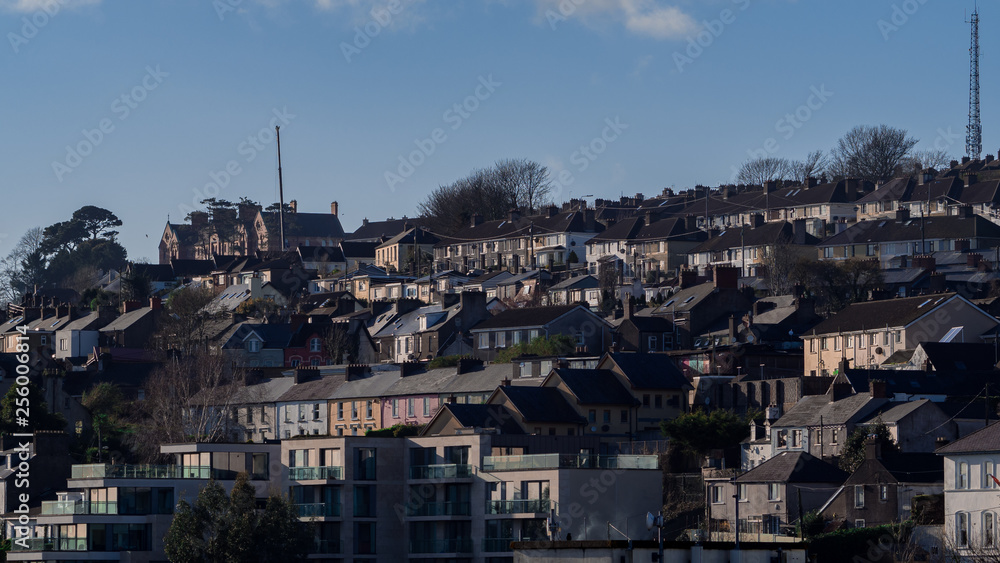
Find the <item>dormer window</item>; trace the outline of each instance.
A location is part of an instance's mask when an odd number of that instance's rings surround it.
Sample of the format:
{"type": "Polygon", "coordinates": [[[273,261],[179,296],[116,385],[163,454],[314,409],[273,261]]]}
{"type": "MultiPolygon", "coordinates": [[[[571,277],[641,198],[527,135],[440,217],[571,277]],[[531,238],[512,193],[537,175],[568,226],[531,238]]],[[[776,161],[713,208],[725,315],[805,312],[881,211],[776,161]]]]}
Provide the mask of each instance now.
{"type": "Polygon", "coordinates": [[[260,352],[261,348],[261,341],[259,340],[253,339],[246,342],[246,348],[247,352],[251,353],[255,353],[260,352]]]}

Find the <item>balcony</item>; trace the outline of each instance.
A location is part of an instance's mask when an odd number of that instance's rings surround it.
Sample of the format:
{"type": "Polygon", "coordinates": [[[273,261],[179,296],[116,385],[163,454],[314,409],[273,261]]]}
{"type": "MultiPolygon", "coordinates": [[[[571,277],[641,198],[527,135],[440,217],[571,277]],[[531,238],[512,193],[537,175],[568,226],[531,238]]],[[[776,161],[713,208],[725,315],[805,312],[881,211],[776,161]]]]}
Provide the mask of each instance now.
{"type": "Polygon", "coordinates": [[[518,499],[514,500],[491,500],[486,503],[486,514],[507,514],[530,513],[538,514],[549,512],[552,504],[551,499],[518,499]]]}
{"type": "Polygon", "coordinates": [[[235,472],[230,471],[214,470],[208,466],[147,465],[128,465],[91,464],[87,465],[72,465],[71,470],[71,479],[207,479],[211,478],[222,479],[235,479],[235,472]]]}
{"type": "Polygon", "coordinates": [[[327,540],[316,540],[311,547],[309,552],[313,554],[340,554],[342,549],[340,539],[329,539],[327,540]]]}
{"type": "Polygon", "coordinates": [[[421,504],[406,507],[407,516],[418,517],[449,516],[470,516],[471,512],[471,507],[469,502],[426,502],[421,504]]]}
{"type": "Polygon", "coordinates": [[[294,504],[297,514],[301,518],[341,517],[341,505],[332,503],[304,503],[304,504],[294,504]]]}
{"type": "Polygon", "coordinates": [[[60,539],[52,538],[29,538],[25,539],[11,541],[11,551],[87,551],[87,538],[64,538],[60,539]]]}
{"type": "Polygon", "coordinates": [[[467,478],[472,477],[472,466],[467,464],[438,464],[434,465],[410,466],[410,479],[444,479],[467,478]]]}
{"type": "Polygon", "coordinates": [[[289,479],[293,481],[318,480],[342,480],[344,471],[343,467],[335,466],[322,466],[318,467],[289,467],[289,479]]]}
{"type": "Polygon", "coordinates": [[[99,515],[104,514],[115,515],[119,514],[118,509],[117,502],[111,501],[87,501],[66,500],[62,501],[42,501],[41,515],[99,515]]]}
{"type": "Polygon", "coordinates": [[[607,456],[588,454],[537,454],[533,455],[484,456],[482,469],[489,472],[543,469],[658,469],[658,455],[629,455],[607,456]]]}
{"type": "Polygon", "coordinates": [[[482,552],[512,552],[511,542],[520,541],[516,538],[484,538],[482,541],[482,552]]]}
{"type": "Polygon", "coordinates": [[[473,543],[471,539],[436,539],[434,540],[411,540],[410,545],[410,554],[433,554],[456,553],[473,553],[473,543]]]}

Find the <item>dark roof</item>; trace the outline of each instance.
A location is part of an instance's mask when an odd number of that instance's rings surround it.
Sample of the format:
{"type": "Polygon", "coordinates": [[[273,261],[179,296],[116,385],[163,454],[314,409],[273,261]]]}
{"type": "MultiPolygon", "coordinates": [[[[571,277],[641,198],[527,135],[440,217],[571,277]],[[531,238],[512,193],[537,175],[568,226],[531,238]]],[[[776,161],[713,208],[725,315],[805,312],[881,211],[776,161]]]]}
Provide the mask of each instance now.
{"type": "Polygon", "coordinates": [[[210,260],[180,259],[171,259],[170,264],[173,269],[174,275],[178,277],[188,278],[195,276],[204,276],[210,274],[215,268],[214,262],[210,260]]]}
{"type": "Polygon", "coordinates": [[[849,477],[847,473],[837,467],[803,451],[783,452],[736,478],[737,482],[744,483],[767,482],[802,483],[826,483],[841,484],[849,477]]]}
{"type": "Polygon", "coordinates": [[[813,332],[817,334],[828,334],[846,331],[859,331],[863,330],[905,326],[934,310],[952,298],[958,298],[953,292],[938,295],[891,299],[876,301],[854,303],[814,327],[813,332]]]}
{"type": "Polygon", "coordinates": [[[241,348],[245,339],[252,333],[256,333],[263,341],[262,347],[270,349],[286,348],[291,337],[291,328],[289,323],[256,323],[244,322],[235,326],[231,335],[224,340],[224,349],[241,348]]]}
{"type": "MultiPolygon", "coordinates": [[[[945,374],[933,371],[888,369],[881,370],[855,369],[846,369],[841,373],[852,385],[855,391],[867,393],[869,386],[869,380],[880,380],[886,383],[887,391],[891,394],[943,395],[959,397],[966,396],[970,398],[980,393],[986,382],[995,380],[995,371],[976,372],[958,371],[945,374]]],[[[943,408],[949,403],[937,403],[943,408]]]]}
{"type": "Polygon", "coordinates": [[[591,289],[599,287],[599,281],[595,275],[583,275],[568,278],[550,287],[549,291],[568,289],[591,289]]]}
{"type": "MultiPolygon", "coordinates": [[[[693,254],[726,250],[743,246],[752,247],[773,245],[781,241],[792,242],[794,233],[792,224],[788,222],[770,222],[755,228],[738,226],[729,228],[687,252],[693,254]]],[[[819,243],[819,238],[806,233],[805,238],[805,245],[814,245],[819,243]]]]}
{"type": "Polygon", "coordinates": [[[403,231],[406,224],[414,224],[414,222],[419,222],[419,219],[409,219],[405,218],[399,219],[391,219],[383,221],[365,221],[357,230],[345,237],[348,240],[368,239],[373,240],[381,238],[390,238],[403,231]]]}
{"type": "Polygon", "coordinates": [[[988,426],[972,433],[956,441],[937,449],[935,453],[942,455],[948,455],[966,453],[990,453],[1000,451],[1000,425],[993,423],[988,426]]]}
{"type": "Polygon", "coordinates": [[[543,387],[513,386],[503,386],[497,389],[506,395],[510,402],[522,416],[526,423],[552,423],[585,424],[586,422],[567,401],[562,393],[557,388],[543,387]]]}
{"type": "Polygon", "coordinates": [[[629,318],[623,319],[619,327],[619,332],[622,325],[626,323],[631,323],[638,331],[642,332],[665,333],[672,332],[674,328],[673,324],[667,318],[656,316],[639,316],[633,315],[629,318]]]}
{"type": "Polygon", "coordinates": [[[316,400],[325,400],[331,398],[336,391],[345,383],[346,379],[344,373],[336,373],[328,375],[322,376],[307,380],[298,384],[294,384],[284,393],[276,399],[276,402],[309,401],[316,400]]]}
{"type": "Polygon", "coordinates": [[[132,276],[140,276],[144,275],[148,277],[151,282],[168,282],[175,281],[175,274],[170,264],[149,264],[137,263],[131,265],[132,276]]]}
{"type": "Polygon", "coordinates": [[[602,369],[569,369],[561,368],[553,371],[566,385],[581,404],[599,404],[632,405],[639,403],[629,390],[624,387],[615,373],[610,370],[602,369]]]}
{"type": "Polygon", "coordinates": [[[338,246],[298,246],[297,251],[303,262],[344,262],[345,258],[342,249],[338,246]]]}
{"type": "Polygon", "coordinates": [[[608,354],[607,357],[618,366],[624,376],[630,383],[634,389],[685,389],[691,386],[669,356],[662,354],[617,352],[608,354]]]}
{"type": "MultiPolygon", "coordinates": [[[[308,213],[297,212],[284,214],[284,227],[286,236],[298,237],[343,238],[344,232],[338,216],[330,213],[308,213]]],[[[278,224],[278,212],[260,212],[264,219],[276,225],[278,224]]]]}
{"type": "Polygon", "coordinates": [[[587,243],[596,242],[611,241],[632,240],[636,238],[644,223],[643,219],[639,217],[631,217],[622,220],[610,226],[602,232],[591,238],[587,243]]]}
{"type": "Polygon", "coordinates": [[[982,343],[956,342],[924,342],[919,344],[926,354],[935,371],[962,371],[971,370],[978,371],[993,370],[996,363],[996,350],[994,345],[982,343]]]}
{"type": "Polygon", "coordinates": [[[604,226],[599,223],[594,223],[589,225],[582,212],[575,210],[566,211],[562,210],[550,217],[547,214],[519,217],[512,221],[508,220],[497,220],[484,222],[478,225],[467,227],[442,240],[437,246],[444,246],[478,240],[491,240],[507,238],[513,236],[526,236],[532,227],[536,233],[591,232],[600,232],[604,230],[604,226]]]}
{"type": "Polygon", "coordinates": [[[818,246],[843,246],[873,243],[943,239],[955,239],[1000,238],[1000,226],[981,216],[963,217],[955,215],[943,216],[934,215],[924,218],[914,217],[901,221],[893,219],[878,219],[858,222],[841,232],[822,241],[818,246]]]}
{"type": "Polygon", "coordinates": [[[563,305],[559,306],[535,307],[526,308],[510,309],[499,313],[493,317],[478,324],[472,329],[473,331],[527,327],[538,327],[543,326],[576,309],[589,312],[588,310],[578,305],[563,305]]]}
{"type": "Polygon", "coordinates": [[[412,228],[400,233],[387,240],[378,246],[384,246],[402,244],[415,244],[432,245],[439,242],[440,238],[423,229],[412,228]],[[413,241],[416,237],[416,242],[413,241]]]}
{"type": "Polygon", "coordinates": [[[352,258],[369,258],[374,259],[376,254],[375,250],[380,243],[370,242],[348,241],[341,241],[340,247],[345,257],[352,258]]]}
{"type": "Polygon", "coordinates": [[[889,401],[885,399],[874,399],[867,393],[861,393],[846,397],[836,401],[830,401],[829,395],[814,395],[802,397],[799,401],[773,424],[773,428],[792,427],[818,426],[821,420],[825,425],[842,425],[871,412],[889,401]]]}
{"type": "Polygon", "coordinates": [[[901,177],[895,178],[879,186],[873,191],[869,193],[857,200],[859,204],[879,202],[882,201],[900,201],[904,198],[910,186],[916,182],[911,177],[901,177]]]}
{"type": "Polygon", "coordinates": [[[105,363],[103,371],[99,372],[69,372],[65,375],[63,386],[66,393],[72,396],[82,396],[87,390],[100,383],[111,383],[123,388],[142,388],[150,374],[162,364],[155,362],[112,362],[105,363]]]}
{"type": "Polygon", "coordinates": [[[451,403],[443,405],[462,427],[475,428],[498,428],[502,434],[523,434],[523,430],[514,422],[514,415],[502,405],[486,404],[466,404],[451,403]]]}

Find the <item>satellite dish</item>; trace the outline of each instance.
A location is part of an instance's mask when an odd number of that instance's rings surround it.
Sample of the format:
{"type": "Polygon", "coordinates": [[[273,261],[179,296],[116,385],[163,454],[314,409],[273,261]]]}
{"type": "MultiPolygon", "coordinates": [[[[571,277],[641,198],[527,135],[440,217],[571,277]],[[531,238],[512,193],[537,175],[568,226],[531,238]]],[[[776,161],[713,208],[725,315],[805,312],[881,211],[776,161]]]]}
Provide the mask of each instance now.
{"type": "Polygon", "coordinates": [[[645,523],[646,521],[647,530],[650,530],[655,526],[656,518],[651,512],[647,512],[645,523]]]}
{"type": "Polygon", "coordinates": [[[596,426],[592,426],[590,430],[592,431],[590,432],[595,432],[597,431],[597,427],[596,426]]]}

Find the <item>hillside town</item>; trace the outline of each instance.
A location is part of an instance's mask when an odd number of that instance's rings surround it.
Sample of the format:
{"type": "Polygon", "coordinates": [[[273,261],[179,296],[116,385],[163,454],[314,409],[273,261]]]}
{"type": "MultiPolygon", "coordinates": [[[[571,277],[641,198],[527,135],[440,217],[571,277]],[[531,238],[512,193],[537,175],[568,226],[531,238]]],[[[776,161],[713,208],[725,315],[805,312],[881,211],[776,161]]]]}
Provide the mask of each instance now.
{"type": "MultiPolygon", "coordinates": [[[[607,559],[719,561],[843,561],[858,543],[867,561],[983,560],[996,554],[1000,450],[1000,161],[988,154],[881,180],[806,178],[580,200],[458,216],[450,227],[430,215],[365,220],[355,232],[344,232],[336,200],[322,210],[209,200],[183,222],[167,222],[158,243],[158,261],[92,271],[86,283],[33,284],[7,306],[0,332],[5,470],[0,476],[8,561],[183,561],[179,529],[215,484],[261,509],[284,499],[302,536],[302,558],[315,562],[571,561],[585,551],[607,559]]],[[[51,269],[85,250],[94,261],[121,224],[110,211],[91,206],[43,232],[51,269]]]]}

